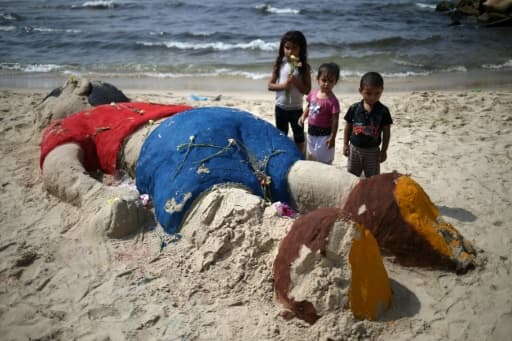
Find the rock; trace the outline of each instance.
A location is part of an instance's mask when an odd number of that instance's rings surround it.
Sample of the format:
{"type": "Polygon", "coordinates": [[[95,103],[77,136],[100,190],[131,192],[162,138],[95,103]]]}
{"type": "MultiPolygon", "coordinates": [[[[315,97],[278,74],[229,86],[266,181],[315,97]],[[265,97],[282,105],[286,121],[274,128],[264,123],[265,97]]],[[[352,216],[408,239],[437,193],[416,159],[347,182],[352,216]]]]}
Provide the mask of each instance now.
{"type": "Polygon", "coordinates": [[[505,12],[512,8],[512,0],[486,0],[483,4],[484,7],[490,10],[492,10],[500,12],[505,12]]]}
{"type": "Polygon", "coordinates": [[[437,4],[436,7],[436,11],[441,12],[451,11],[451,10],[455,9],[455,4],[451,1],[449,1],[445,0],[447,1],[442,1],[437,4]]]}
{"type": "Polygon", "coordinates": [[[480,23],[486,24],[499,22],[508,18],[505,14],[494,12],[485,12],[477,18],[480,23]]]}
{"type": "Polygon", "coordinates": [[[442,1],[437,4],[436,11],[443,12],[448,12],[452,20],[452,25],[458,25],[463,21],[467,23],[479,24],[486,27],[495,26],[503,26],[512,24],[512,0],[461,0],[457,2],[442,1]]]}
{"type": "Polygon", "coordinates": [[[456,10],[466,16],[476,16],[480,15],[480,0],[462,0],[456,5],[456,10]]]}

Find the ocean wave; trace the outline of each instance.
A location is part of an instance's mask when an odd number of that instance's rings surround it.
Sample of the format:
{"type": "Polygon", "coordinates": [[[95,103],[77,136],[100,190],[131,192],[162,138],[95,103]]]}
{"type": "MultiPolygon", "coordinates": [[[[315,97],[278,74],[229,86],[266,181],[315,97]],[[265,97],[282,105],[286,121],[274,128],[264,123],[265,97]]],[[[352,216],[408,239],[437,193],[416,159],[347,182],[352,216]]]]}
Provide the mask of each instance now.
{"type": "Polygon", "coordinates": [[[143,7],[143,4],[138,3],[134,2],[120,2],[109,0],[95,0],[91,1],[87,1],[79,5],[72,5],[71,8],[74,9],[113,9],[122,7],[125,8],[134,8],[143,7]]]}
{"type": "Polygon", "coordinates": [[[184,40],[202,38],[215,39],[220,41],[223,40],[229,40],[238,37],[236,34],[217,32],[219,31],[209,31],[205,30],[203,31],[186,31],[181,33],[177,32],[172,33],[165,31],[156,32],[154,31],[149,32],[150,37],[151,36],[163,37],[168,36],[173,36],[173,38],[178,40],[180,39],[184,40]]]}
{"type": "Polygon", "coordinates": [[[312,16],[321,18],[330,17],[341,18],[339,19],[351,18],[354,20],[358,20],[362,15],[366,15],[366,13],[372,13],[385,11],[388,12],[398,12],[404,10],[402,9],[412,7],[407,3],[384,3],[378,2],[374,3],[361,1],[355,1],[354,4],[348,5],[330,6],[326,8],[322,8],[321,6],[301,9],[300,14],[308,16],[312,16]]]}
{"type": "Polygon", "coordinates": [[[457,66],[453,66],[440,70],[440,72],[466,72],[468,71],[466,67],[461,65],[455,65],[457,66]]]}
{"type": "MultiPolygon", "coordinates": [[[[421,72],[409,71],[404,71],[402,72],[382,72],[382,76],[386,78],[403,78],[412,77],[427,76],[433,73],[426,71],[421,72]]],[[[359,78],[364,75],[367,71],[351,70],[343,70],[339,72],[342,79],[345,78],[359,78]]]]}
{"type": "Polygon", "coordinates": [[[64,70],[62,73],[66,75],[73,75],[79,77],[83,76],[88,77],[100,77],[104,78],[113,77],[138,77],[136,78],[144,77],[160,79],[198,78],[199,77],[208,78],[212,77],[226,76],[239,77],[254,80],[266,79],[270,77],[270,73],[258,73],[241,71],[222,69],[217,69],[210,72],[199,72],[195,73],[191,72],[187,73],[183,72],[159,72],[155,71],[135,72],[123,72],[123,73],[103,71],[99,72],[95,71],[64,70]]]}
{"type": "Polygon", "coordinates": [[[228,76],[240,77],[255,80],[259,80],[269,78],[271,74],[265,73],[256,73],[240,71],[231,71],[215,70],[208,73],[191,73],[153,72],[148,72],[142,73],[142,76],[162,79],[169,78],[175,79],[179,78],[209,77],[228,76]]]}
{"type": "Polygon", "coordinates": [[[1,21],[19,21],[22,19],[21,16],[18,15],[14,13],[10,13],[0,12],[0,17],[1,21]]]}
{"type": "Polygon", "coordinates": [[[270,72],[253,72],[221,68],[222,69],[217,69],[212,73],[218,75],[237,76],[255,80],[259,80],[268,78],[272,75],[271,74],[270,72]]]}
{"type": "Polygon", "coordinates": [[[102,9],[112,9],[116,7],[117,6],[115,2],[113,1],[103,1],[100,0],[96,1],[88,1],[80,5],[73,5],[70,7],[75,8],[83,8],[102,9]]]}
{"type": "Polygon", "coordinates": [[[432,72],[426,72],[428,71],[420,72],[406,71],[408,72],[402,72],[386,73],[382,73],[382,76],[386,78],[405,78],[412,77],[427,76],[432,74],[432,72]]]}
{"type": "Polygon", "coordinates": [[[29,64],[25,65],[18,63],[0,63],[0,70],[19,71],[24,72],[28,72],[45,73],[58,70],[64,67],[60,65],[50,64],[29,64]]]}
{"type": "Polygon", "coordinates": [[[0,26],[0,31],[8,32],[9,31],[15,31],[16,29],[16,27],[14,26],[0,26]]]}
{"type": "Polygon", "coordinates": [[[209,37],[213,36],[218,33],[214,31],[200,31],[196,32],[187,32],[184,34],[193,37],[209,37]]]}
{"type": "Polygon", "coordinates": [[[370,11],[378,10],[382,11],[391,12],[396,12],[398,11],[403,13],[404,11],[417,9],[420,8],[426,8],[432,5],[425,2],[398,1],[396,2],[377,1],[373,2],[360,2],[358,5],[370,11]]]}
{"type": "Polygon", "coordinates": [[[231,43],[219,42],[197,43],[175,41],[163,42],[149,42],[139,41],[135,44],[151,47],[161,47],[172,48],[182,50],[210,50],[225,51],[238,49],[245,50],[253,50],[272,51],[277,49],[279,44],[277,42],[273,43],[266,42],[260,39],[256,39],[251,41],[247,43],[237,43],[235,44],[231,43]]]}
{"type": "Polygon", "coordinates": [[[28,28],[31,31],[47,33],[51,33],[55,32],[62,33],[62,32],[67,33],[71,33],[75,34],[77,33],[81,33],[82,31],[78,29],[58,29],[42,27],[33,27],[27,26],[24,28],[26,32],[28,28]]]}
{"type": "MultiPolygon", "coordinates": [[[[243,65],[241,68],[233,67],[227,67],[197,68],[194,66],[177,68],[173,70],[159,70],[153,65],[126,65],[122,66],[102,65],[97,65],[93,67],[78,67],[70,65],[39,64],[1,63],[0,64],[0,72],[4,71],[28,73],[44,73],[59,72],[66,75],[74,74],[78,76],[83,75],[88,76],[95,75],[99,77],[145,77],[162,79],[163,78],[182,78],[205,77],[238,77],[253,80],[261,80],[270,78],[270,72],[264,71],[245,71],[243,65]]],[[[380,73],[386,78],[402,78],[427,76],[437,73],[468,72],[465,66],[458,66],[456,67],[451,67],[440,70],[416,71],[409,70],[383,71],[380,73]]],[[[367,71],[362,69],[355,68],[353,69],[344,69],[340,71],[340,75],[341,79],[352,78],[359,78],[367,71]]],[[[512,60],[509,64],[512,66],[512,60]]]]}
{"type": "Polygon", "coordinates": [[[492,69],[496,70],[503,69],[512,68],[512,59],[500,64],[486,64],[482,65],[483,68],[488,69],[492,69]]]}
{"type": "Polygon", "coordinates": [[[149,31],[149,35],[152,36],[163,36],[167,34],[167,33],[162,31],[158,32],[151,31],[150,33],[149,31]]]}
{"type": "Polygon", "coordinates": [[[432,4],[420,3],[416,3],[415,5],[420,8],[423,9],[435,10],[436,9],[436,5],[432,4]]]}
{"type": "Polygon", "coordinates": [[[351,55],[355,52],[359,58],[365,55],[372,55],[376,53],[386,53],[393,52],[400,48],[408,49],[409,48],[416,48],[420,46],[425,46],[429,47],[432,43],[436,43],[441,40],[441,36],[432,36],[423,39],[419,38],[407,38],[399,36],[393,36],[389,37],[354,41],[337,41],[335,40],[330,42],[322,41],[310,42],[308,45],[308,51],[332,51],[338,55],[338,51],[342,51],[342,55],[351,55]]]}
{"type": "Polygon", "coordinates": [[[398,46],[411,46],[424,45],[430,44],[433,42],[440,41],[441,37],[437,35],[433,35],[424,39],[413,38],[413,39],[396,36],[379,39],[357,42],[355,42],[348,44],[349,47],[362,49],[369,48],[382,48],[387,50],[396,48],[398,46]]]}
{"type": "MultiPolygon", "coordinates": [[[[270,73],[262,72],[250,72],[238,70],[224,69],[216,69],[209,72],[160,72],[156,71],[136,72],[137,71],[126,72],[92,71],[64,70],[62,73],[66,75],[70,75],[92,77],[101,77],[105,78],[112,77],[138,77],[136,78],[145,77],[159,79],[198,78],[196,77],[211,78],[224,76],[239,78],[237,77],[253,80],[261,80],[270,78],[270,73]]],[[[430,71],[417,72],[409,71],[404,71],[402,72],[383,72],[381,73],[384,78],[398,78],[421,77],[429,76],[434,73],[430,71]]],[[[342,70],[340,73],[340,79],[345,79],[354,78],[358,79],[367,71],[351,70],[342,70]]]]}
{"type": "Polygon", "coordinates": [[[271,14],[291,14],[296,15],[301,13],[300,9],[288,8],[280,8],[272,7],[271,5],[267,4],[263,4],[256,7],[256,8],[264,13],[271,14]]]}
{"type": "Polygon", "coordinates": [[[399,59],[393,59],[392,62],[398,65],[411,67],[420,68],[422,68],[426,66],[424,65],[419,63],[409,62],[411,61],[406,61],[399,59]]]}

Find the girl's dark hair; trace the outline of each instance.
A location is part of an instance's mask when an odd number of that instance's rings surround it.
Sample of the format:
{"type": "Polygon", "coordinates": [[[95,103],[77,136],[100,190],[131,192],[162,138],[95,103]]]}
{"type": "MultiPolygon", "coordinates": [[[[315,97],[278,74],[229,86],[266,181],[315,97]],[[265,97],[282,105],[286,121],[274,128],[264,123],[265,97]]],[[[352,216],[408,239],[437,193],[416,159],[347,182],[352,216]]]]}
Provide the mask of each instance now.
{"type": "Polygon", "coordinates": [[[301,31],[288,31],[283,35],[281,39],[277,57],[274,64],[273,69],[273,74],[278,75],[284,55],[284,46],[286,42],[290,42],[299,46],[299,59],[302,65],[298,68],[300,76],[304,77],[305,73],[309,71],[309,66],[307,60],[307,43],[306,39],[304,35],[301,31]]]}
{"type": "Polygon", "coordinates": [[[339,78],[340,72],[339,66],[335,63],[331,62],[331,63],[322,63],[318,69],[317,76],[317,81],[324,73],[327,77],[332,76],[330,77],[335,77],[336,82],[338,82],[339,78]]]}
{"type": "Polygon", "coordinates": [[[365,87],[383,87],[384,83],[382,76],[377,72],[366,72],[362,77],[360,81],[360,89],[362,89],[365,87]]]}

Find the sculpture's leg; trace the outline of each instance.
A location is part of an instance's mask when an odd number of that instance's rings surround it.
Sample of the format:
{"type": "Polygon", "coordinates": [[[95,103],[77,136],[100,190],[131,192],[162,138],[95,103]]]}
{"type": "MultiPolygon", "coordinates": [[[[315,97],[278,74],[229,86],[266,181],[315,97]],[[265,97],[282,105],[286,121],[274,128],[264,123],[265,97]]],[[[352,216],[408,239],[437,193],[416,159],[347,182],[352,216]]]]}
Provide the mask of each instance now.
{"type": "Polygon", "coordinates": [[[306,161],[298,160],[290,169],[288,173],[288,185],[292,200],[292,205],[301,212],[308,212],[321,207],[339,207],[359,180],[358,178],[347,172],[345,172],[332,166],[313,161],[306,161]]]}

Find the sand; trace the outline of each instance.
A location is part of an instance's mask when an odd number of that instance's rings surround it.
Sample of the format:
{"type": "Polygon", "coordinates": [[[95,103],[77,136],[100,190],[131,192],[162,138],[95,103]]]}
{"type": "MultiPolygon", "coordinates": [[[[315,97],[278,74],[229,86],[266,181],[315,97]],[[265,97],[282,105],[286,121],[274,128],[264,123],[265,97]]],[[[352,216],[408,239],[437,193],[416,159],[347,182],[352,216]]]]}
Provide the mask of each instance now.
{"type": "MultiPolygon", "coordinates": [[[[122,240],[105,238],[94,229],[91,210],[62,202],[44,190],[38,165],[40,134],[33,129],[34,108],[49,91],[5,89],[0,91],[0,303],[0,335],[2,340],[293,340],[509,340],[512,333],[512,264],[510,246],[512,242],[512,88],[503,90],[471,89],[385,92],[381,101],[390,108],[394,121],[387,161],[382,165],[382,172],[397,171],[409,174],[422,185],[444,217],[478,248],[481,265],[463,276],[440,270],[402,267],[386,257],[384,261],[394,293],[391,309],[377,321],[357,321],[343,308],[324,316],[312,326],[298,319],[284,320],[281,306],[273,300],[272,266],[278,244],[292,224],[292,219],[277,216],[270,206],[264,209],[257,197],[230,193],[207,231],[187,231],[192,237],[177,239],[164,234],[158,226],[122,240]]],[[[194,91],[199,95],[210,96],[208,101],[194,102],[188,97],[193,91],[129,90],[120,87],[130,98],[163,103],[186,103],[194,105],[220,105],[240,108],[273,122],[273,97],[269,92],[194,91]],[[212,101],[217,94],[223,95],[219,101],[212,101]]],[[[345,159],[341,153],[343,133],[339,131],[334,166],[346,170],[345,159]]],[[[338,93],[344,107],[360,99],[356,92],[338,93]]]]}

